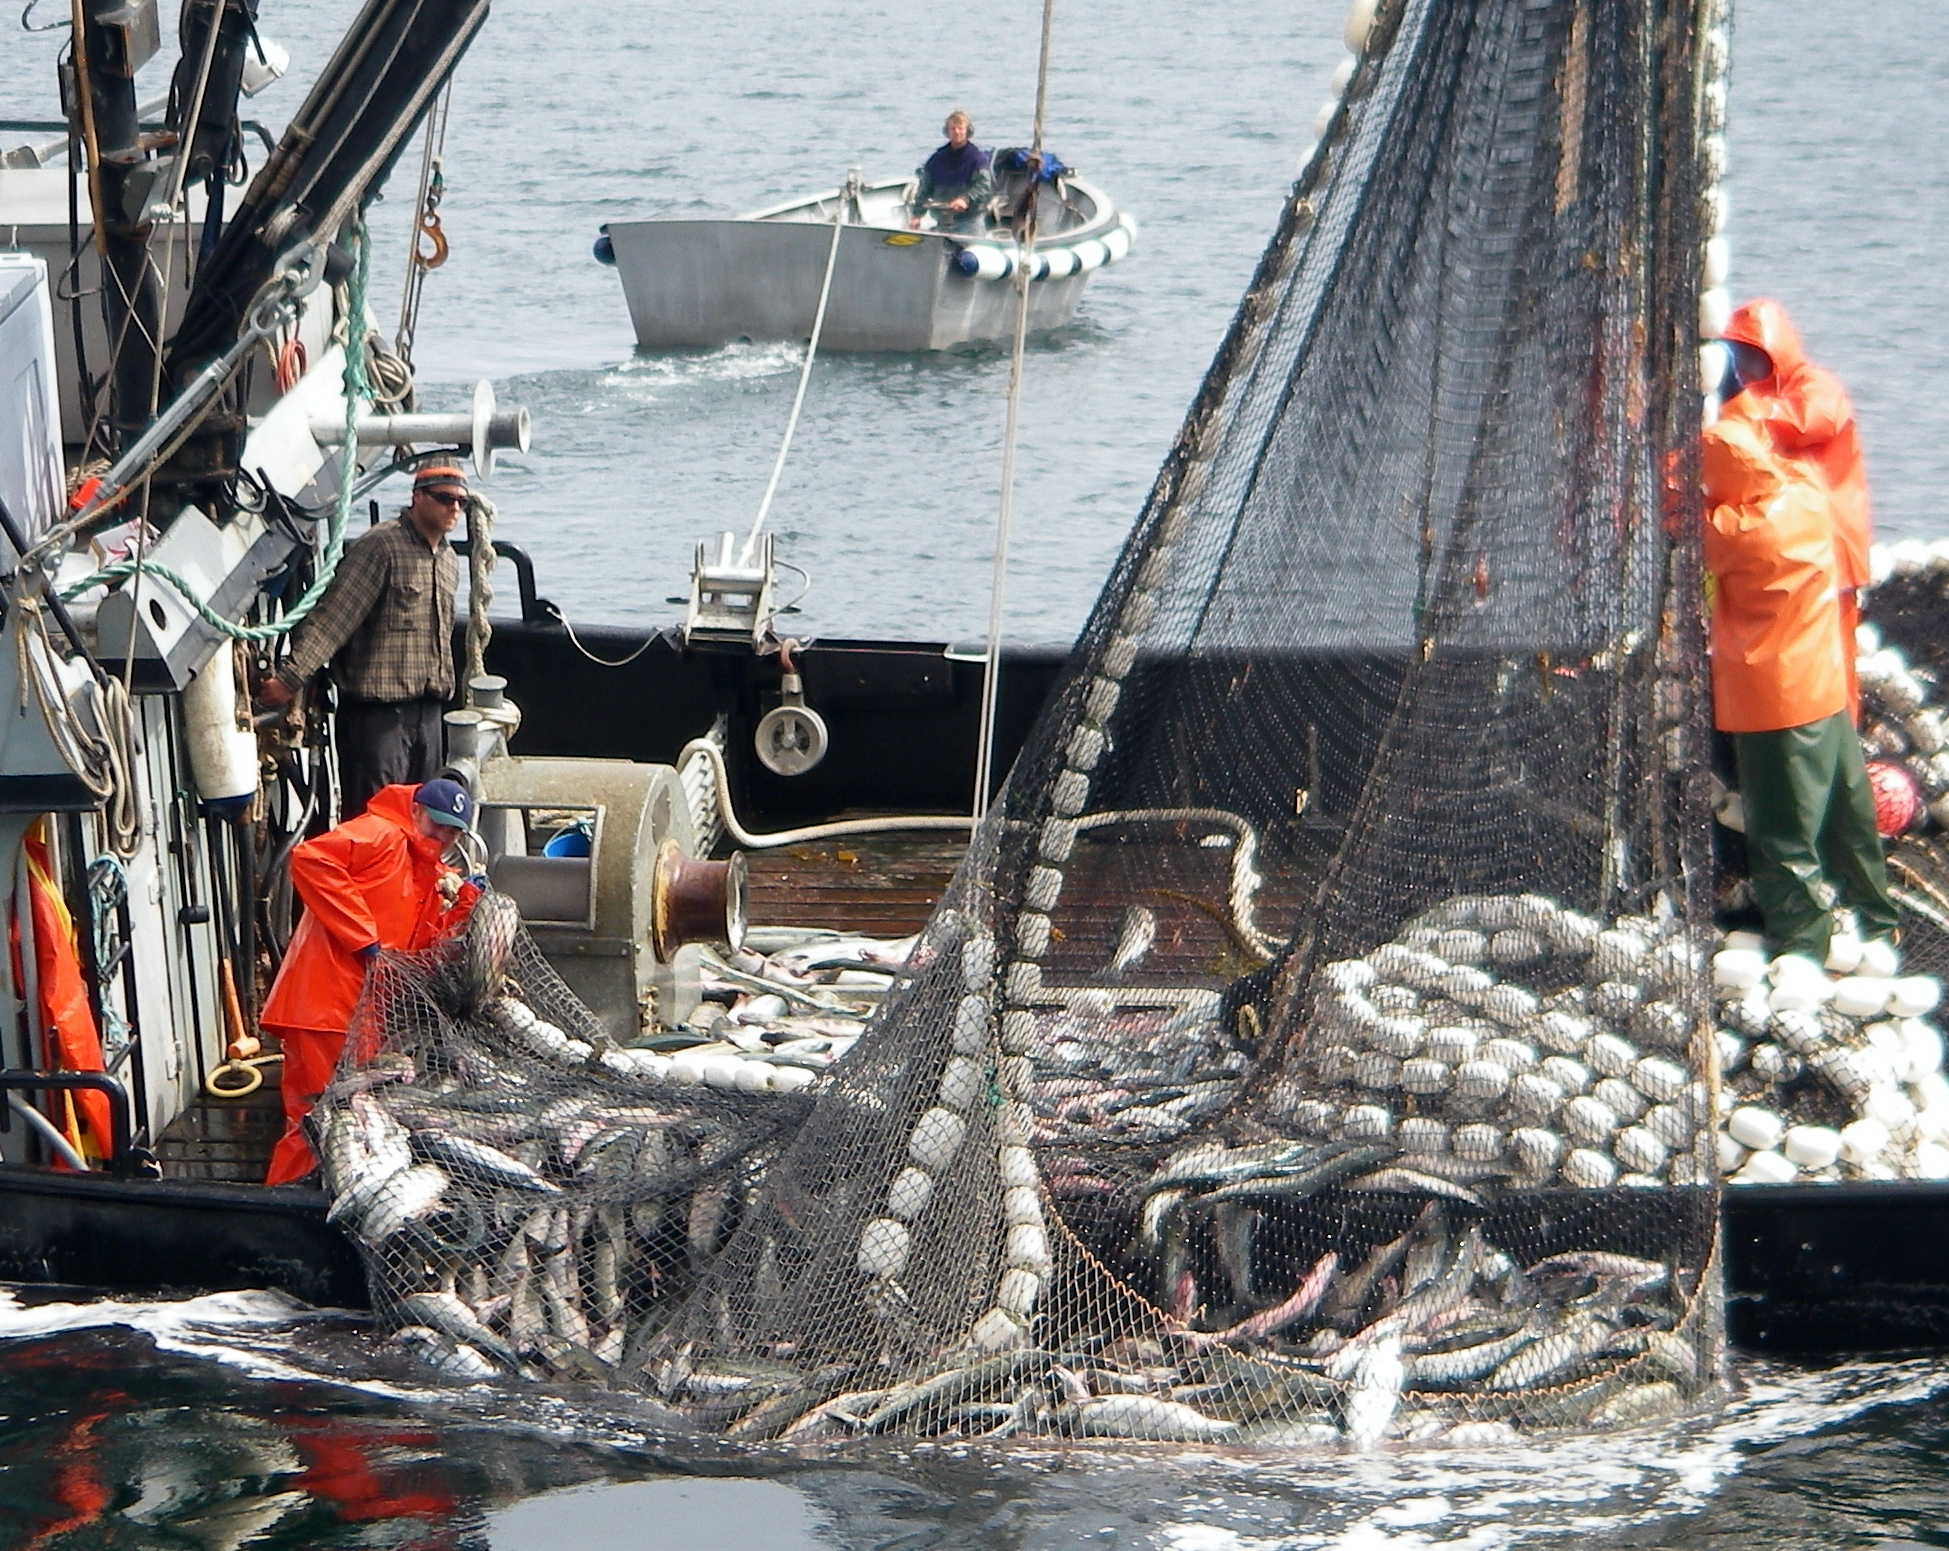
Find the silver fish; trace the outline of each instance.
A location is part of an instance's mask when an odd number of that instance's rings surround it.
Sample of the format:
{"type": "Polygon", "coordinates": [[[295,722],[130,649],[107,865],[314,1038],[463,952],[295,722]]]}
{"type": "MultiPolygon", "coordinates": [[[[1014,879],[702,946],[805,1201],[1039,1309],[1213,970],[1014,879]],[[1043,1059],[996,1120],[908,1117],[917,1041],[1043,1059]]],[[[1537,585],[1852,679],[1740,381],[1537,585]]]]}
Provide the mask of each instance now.
{"type": "Polygon", "coordinates": [[[1408,1363],[1408,1386],[1417,1389],[1448,1389],[1483,1379],[1517,1352],[1537,1339],[1537,1331],[1526,1325],[1510,1335],[1440,1352],[1425,1353],[1412,1357],[1408,1363]]]}
{"type": "Polygon", "coordinates": [[[1407,1379],[1407,1369],[1401,1360],[1401,1334],[1394,1330],[1365,1347],[1355,1363],[1341,1402],[1341,1421],[1347,1432],[1347,1442],[1360,1450],[1368,1450],[1383,1439],[1401,1404],[1401,1388],[1407,1379]]]}
{"type": "Polygon", "coordinates": [[[1054,1361],[1048,1353],[1026,1350],[1003,1354],[939,1374],[925,1381],[896,1387],[858,1424],[863,1432],[881,1434],[910,1416],[976,1399],[995,1388],[1009,1386],[1026,1377],[1043,1375],[1051,1370],[1054,1361]]]}
{"type": "Polygon", "coordinates": [[[440,1332],[493,1358],[511,1368],[518,1367],[518,1360],[513,1350],[476,1317],[457,1296],[441,1292],[419,1292],[400,1300],[400,1311],[414,1322],[440,1332]]]}
{"type": "Polygon", "coordinates": [[[1151,951],[1156,939],[1156,916],[1148,907],[1133,905],[1126,908],[1120,926],[1118,937],[1105,969],[1107,975],[1120,975],[1138,963],[1151,951]]]}
{"type": "Polygon", "coordinates": [[[435,1131],[423,1130],[411,1133],[412,1150],[424,1159],[441,1164],[467,1178],[492,1188],[508,1188],[539,1193],[560,1193],[560,1187],[517,1159],[486,1144],[435,1131]]]}
{"type": "Polygon", "coordinates": [[[416,1356],[433,1368],[452,1377],[471,1380],[496,1377],[500,1370],[472,1345],[455,1341],[443,1333],[423,1325],[409,1325],[394,1333],[394,1341],[413,1350],[416,1356]]]}
{"type": "Polygon", "coordinates": [[[382,1192],[359,1220],[357,1231],[366,1242],[377,1245],[392,1237],[409,1223],[429,1215],[438,1209],[451,1180],[446,1172],[434,1164],[420,1164],[406,1169],[386,1181],[382,1192]]]}
{"type": "Polygon", "coordinates": [[[1083,1436],[1124,1438],[1154,1441],[1219,1441],[1237,1437],[1239,1424],[1212,1418],[1183,1403],[1139,1394],[1119,1394],[1087,1400],[1057,1413],[1068,1429],[1083,1436]]]}
{"type": "Polygon", "coordinates": [[[1402,1166],[1395,1166],[1379,1170],[1355,1180],[1347,1187],[1351,1190],[1366,1193],[1387,1193],[1444,1198],[1487,1211],[1489,1203],[1483,1196],[1467,1187],[1416,1169],[1402,1166]]]}
{"type": "Polygon", "coordinates": [[[1488,1377],[1488,1387],[1495,1390],[1532,1388],[1563,1373],[1600,1348],[1613,1333],[1611,1325],[1597,1313],[1577,1312],[1502,1363],[1488,1377]]]}

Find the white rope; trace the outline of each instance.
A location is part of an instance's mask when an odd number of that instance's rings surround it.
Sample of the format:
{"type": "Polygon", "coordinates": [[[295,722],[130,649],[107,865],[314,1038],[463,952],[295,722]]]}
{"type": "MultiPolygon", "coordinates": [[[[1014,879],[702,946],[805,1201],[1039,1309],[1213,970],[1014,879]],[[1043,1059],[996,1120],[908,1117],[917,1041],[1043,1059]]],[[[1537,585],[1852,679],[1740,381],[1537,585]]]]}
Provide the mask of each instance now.
{"type": "Polygon", "coordinates": [[[1001,484],[992,571],[986,659],[980,713],[972,815],[977,822],[986,815],[993,778],[994,741],[1000,666],[999,657],[1011,523],[1020,402],[1029,307],[1029,290],[1036,236],[1054,0],[1044,0],[1033,132],[1030,180],[1025,196],[1025,216],[1019,237],[1015,277],[1017,300],[1004,433],[1001,484]]]}
{"type": "Polygon", "coordinates": [[[466,505],[467,534],[469,546],[469,609],[465,643],[465,662],[462,688],[462,704],[471,707],[474,702],[476,679],[485,673],[484,655],[493,633],[488,611],[493,595],[490,578],[498,557],[491,538],[497,509],[490,500],[478,491],[469,491],[466,505]]]}
{"type": "Polygon", "coordinates": [[[735,815],[723,753],[714,741],[702,737],[689,742],[680,753],[676,764],[680,778],[692,758],[703,760],[712,772],[719,814],[726,833],[744,849],[767,849],[827,839],[892,832],[966,832],[972,821],[956,815],[896,816],[843,821],[760,835],[745,830],[735,815]]]}
{"type": "Polygon", "coordinates": [[[743,546],[741,564],[749,565],[755,557],[757,541],[764,526],[783,472],[800,417],[812,368],[822,333],[848,202],[855,194],[859,171],[851,170],[835,204],[833,230],[817,305],[786,429],[752,528],[743,546]]]}

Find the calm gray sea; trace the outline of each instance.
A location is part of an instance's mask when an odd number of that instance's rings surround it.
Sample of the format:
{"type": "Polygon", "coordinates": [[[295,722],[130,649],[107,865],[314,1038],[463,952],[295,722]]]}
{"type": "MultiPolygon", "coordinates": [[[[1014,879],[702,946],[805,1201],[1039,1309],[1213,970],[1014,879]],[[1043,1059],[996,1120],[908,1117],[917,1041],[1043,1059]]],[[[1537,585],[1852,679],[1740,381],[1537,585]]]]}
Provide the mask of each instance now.
{"type": "MultiPolygon", "coordinates": [[[[1454,1456],[1305,1461],[1163,1453],[993,1456],[913,1450],[840,1463],[769,1460],[654,1439],[601,1399],[452,1395],[374,1356],[359,1326],[247,1298],[128,1310],[0,1308],[0,1547],[159,1547],[779,1548],[1126,1547],[1180,1551],[1540,1546],[1837,1548],[1949,1545],[1949,1365],[1864,1365],[1819,1374],[1745,1363],[1732,1410],[1663,1435],[1454,1456]]],[[[614,275],[588,255],[601,221],[640,213],[738,213],[844,175],[905,172],[931,147],[944,110],[965,106],[985,144],[1023,138],[1032,102],[1036,9],[1019,1],[982,10],[881,0],[605,6],[502,0],[461,72],[445,159],[452,261],[428,283],[419,358],[430,399],[455,403],[480,375],[535,415],[535,449],[496,476],[504,533],[535,551],[545,589],[578,621],[667,621],[699,538],[750,523],[786,417],[798,357],[788,346],[638,357],[614,275]]],[[[1139,217],[1133,258],[1097,276],[1074,327],[1034,348],[1027,379],[1008,635],[1047,642],[1073,633],[1142,497],[1267,233],[1340,49],[1338,0],[1235,0],[1230,5],[1061,0],[1048,140],[1139,217]]],[[[1741,7],[1735,30],[1731,139],[1735,291],[1779,295],[1857,399],[1883,535],[1949,533],[1937,500],[1949,424],[1949,334],[1941,324],[1949,216],[1949,10],[1931,0],[1770,0],[1741,7]]],[[[774,515],[783,555],[812,573],[803,629],[824,634],[968,638],[983,629],[1007,362],[993,350],[821,361],[774,515]]],[[[279,124],[353,11],[347,0],[262,0],[262,27],[293,50],[297,69],[253,106],[279,124]]],[[[56,37],[0,33],[0,114],[48,114],[56,37]]],[[[409,191],[378,206],[382,319],[394,312],[409,191]]]]}

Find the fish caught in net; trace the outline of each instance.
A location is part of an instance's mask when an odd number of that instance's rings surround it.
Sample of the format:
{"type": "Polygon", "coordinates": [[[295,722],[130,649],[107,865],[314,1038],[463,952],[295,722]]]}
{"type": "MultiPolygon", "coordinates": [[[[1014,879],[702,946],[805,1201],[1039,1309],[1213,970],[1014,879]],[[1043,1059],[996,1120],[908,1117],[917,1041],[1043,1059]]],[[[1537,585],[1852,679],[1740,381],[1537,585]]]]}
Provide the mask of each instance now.
{"type": "Polygon", "coordinates": [[[381,955],[371,969],[336,1078],[321,1097],[311,1119],[334,1219],[354,1237],[366,1262],[376,1310],[443,1367],[462,1375],[516,1374],[606,1382],[625,1360],[632,1340],[655,1333],[654,1312],[681,1298],[719,1250],[779,1140],[803,1116],[813,1075],[791,1052],[700,1057],[694,1078],[657,1053],[616,1048],[535,947],[506,895],[485,894],[461,934],[424,953],[381,955]],[[746,1066],[763,1072],[764,1081],[739,1080],[746,1066]]]}
{"type": "Polygon", "coordinates": [[[1695,1405],[1712,1390],[1720,1345],[1709,801],[1696,517],[1699,70],[1693,9],[1644,0],[1399,0],[1379,7],[1341,106],[1305,172],[1057,690],[894,992],[764,1174],[727,1246],[619,1373],[738,1438],[1099,1436],[1306,1443],[1492,1439],[1544,1428],[1621,1425],[1695,1405]],[[741,1410],[693,1397],[743,1375],[741,1410]]]}

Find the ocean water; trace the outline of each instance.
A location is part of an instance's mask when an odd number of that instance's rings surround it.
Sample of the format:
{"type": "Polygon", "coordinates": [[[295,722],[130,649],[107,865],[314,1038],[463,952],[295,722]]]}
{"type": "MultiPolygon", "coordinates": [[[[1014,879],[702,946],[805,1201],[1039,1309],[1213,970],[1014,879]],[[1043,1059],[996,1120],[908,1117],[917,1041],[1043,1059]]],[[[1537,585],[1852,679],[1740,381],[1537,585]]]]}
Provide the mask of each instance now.
{"type": "MultiPolygon", "coordinates": [[[[741,1452],[661,1434],[622,1397],[447,1388],[384,1349],[360,1320],[252,1294],[149,1305],[0,1303],[0,1547],[147,1547],[786,1548],[1218,1551],[1463,1547],[1889,1547],[1949,1544],[1949,1364],[1921,1361],[1812,1370],[1741,1360],[1726,1409],[1668,1429],[1506,1450],[1302,1458],[1154,1449],[990,1453],[906,1448],[824,1458],[741,1452]]],[[[418,361],[429,402],[457,405],[478,376],[535,415],[535,447],[496,474],[503,533],[535,551],[545,590],[577,620],[648,623],[672,619],[699,538],[750,523],[784,424],[798,356],[781,345],[637,356],[614,275],[588,256],[599,223],[632,214],[739,211],[834,181],[851,165],[897,174],[924,155],[946,107],[967,107],[985,144],[1023,138],[1031,105],[1036,17],[1029,5],[979,12],[882,0],[603,7],[502,0],[461,71],[445,158],[451,262],[428,281],[418,361]]],[[[1058,10],[1049,142],[1136,214],[1142,230],[1132,259],[1096,276],[1074,326],[1035,345],[1029,365],[1006,630],[1016,640],[1064,640],[1085,614],[1265,239],[1340,47],[1338,0],[1240,0],[1229,6],[1067,0],[1058,10]]],[[[1742,7],[1735,28],[1731,139],[1735,292],[1779,295],[1857,399],[1883,536],[1947,532],[1937,496],[1949,426],[1941,253],[1949,236],[1948,10],[1922,0],[1863,6],[1771,0],[1742,7]]],[[[818,634],[967,638],[984,623],[1007,362],[997,350],[821,360],[774,515],[782,555],[812,573],[801,628],[818,634]]],[[[252,110],[280,123],[354,9],[346,0],[264,1],[261,22],[298,63],[252,110]]],[[[0,114],[47,115],[58,38],[0,33],[0,114]]],[[[395,311],[409,189],[375,208],[381,318],[395,311]]]]}
{"type": "MultiPolygon", "coordinates": [[[[870,175],[905,173],[933,146],[946,108],[965,106],[983,144],[1020,143],[1033,107],[1037,6],[1016,0],[970,27],[967,12],[903,0],[726,0],[706,8],[501,0],[461,68],[444,156],[450,261],[427,282],[417,362],[429,404],[458,407],[479,376],[535,417],[532,453],[504,459],[494,484],[504,535],[534,548],[546,592],[575,619],[649,624],[673,619],[699,539],[750,526],[783,431],[800,358],[791,344],[639,357],[614,271],[594,263],[589,246],[604,220],[654,214],[732,214],[836,182],[856,163],[870,175]]],[[[1047,140],[1139,219],[1133,256],[1094,276],[1075,324],[1034,346],[1026,377],[1006,634],[1043,643],[1072,636],[1148,487],[1270,229],[1340,50],[1341,0],[1242,0],[1225,6],[1097,0],[1057,9],[1047,140]]],[[[1949,96],[1939,86],[1949,47],[1949,12],[1924,0],[1853,6],[1773,0],[1740,8],[1735,27],[1730,145],[1735,294],[1777,294],[1857,399],[1882,533],[1944,532],[1939,453],[1949,436],[1941,251],[1949,223],[1949,96]]],[[[803,634],[965,639],[985,630],[1007,362],[998,348],[942,354],[822,357],[772,516],[781,555],[812,574],[795,630],[803,634]]],[[[267,123],[282,123],[356,7],[349,0],[265,1],[260,24],[293,51],[294,71],[250,105],[267,123]]],[[[417,147],[374,212],[376,315],[396,319],[417,147]]],[[[0,112],[49,114],[54,36],[0,35],[0,112]]]]}

